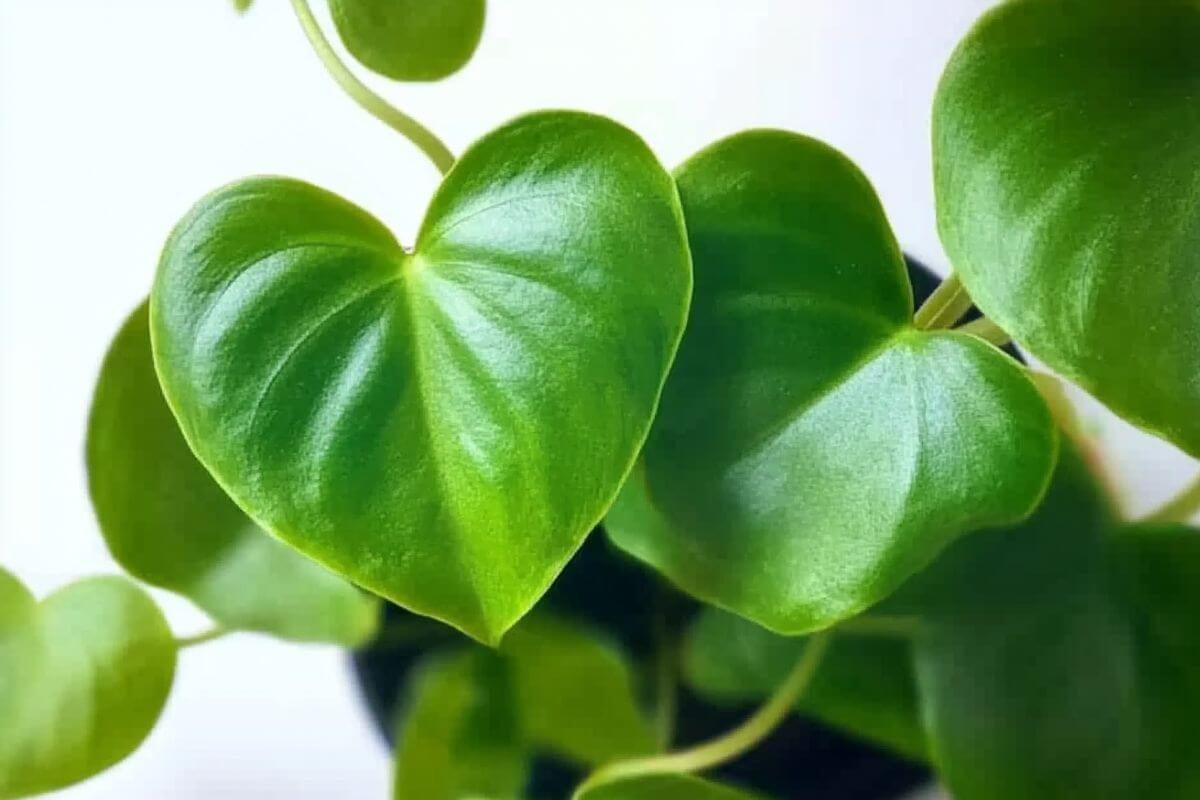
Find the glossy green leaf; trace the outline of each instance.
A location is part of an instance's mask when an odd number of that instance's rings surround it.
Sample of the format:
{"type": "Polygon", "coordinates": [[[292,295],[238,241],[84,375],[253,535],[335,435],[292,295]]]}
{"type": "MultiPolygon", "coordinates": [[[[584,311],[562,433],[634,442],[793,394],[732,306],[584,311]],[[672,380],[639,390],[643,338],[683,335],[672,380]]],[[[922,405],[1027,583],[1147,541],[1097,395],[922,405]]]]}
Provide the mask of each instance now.
{"type": "Polygon", "coordinates": [[[1087,389],[1122,416],[1166,438],[1195,455],[1200,454],[1200,384],[1194,378],[1200,370],[1200,216],[1196,212],[1200,156],[1200,5],[1188,0],[1026,0],[1004,4],[985,17],[966,38],[950,62],[938,92],[934,115],[935,171],[940,234],[953,264],[982,310],[1041,360],[1087,389]]]}
{"type": "Polygon", "coordinates": [[[648,429],[683,327],[690,291],[690,264],[675,186],[637,136],[608,120],[578,113],[546,112],[521,118],[489,134],[465,153],[436,194],[411,253],[379,222],[341,198],[297,181],[263,177],[228,186],[204,199],[176,229],[165,249],[151,301],[151,327],[159,376],[187,440],[239,505],[280,538],[356,582],[412,610],[450,622],[478,639],[494,642],[535,603],[610,504],[629,471],[648,429]]]}
{"type": "Polygon", "coordinates": [[[924,613],[924,623],[914,645],[919,686],[933,755],[950,790],[958,800],[1056,800],[1069,797],[1187,800],[1200,788],[1200,745],[1194,734],[1194,721],[1200,713],[1200,680],[1194,667],[1200,646],[1200,533],[1184,529],[1119,528],[1107,500],[1074,449],[1066,450],[1045,504],[1030,521],[1015,529],[981,533],[955,545],[895,600],[924,613]]]}
{"type": "Polygon", "coordinates": [[[394,800],[468,800],[485,796],[489,800],[516,800],[524,788],[529,762],[520,741],[516,711],[509,686],[507,665],[493,653],[475,650],[452,656],[433,656],[414,670],[398,731],[393,792],[394,800]]]}
{"type": "Polygon", "coordinates": [[[573,800],[765,800],[760,797],[737,789],[689,775],[666,774],[632,778],[605,784],[575,795],[573,800]]]}
{"type": "Polygon", "coordinates": [[[485,0],[330,0],[330,6],[339,35],[349,52],[366,67],[389,78],[406,81],[435,81],[451,75],[467,63],[479,44],[485,20],[485,0]]]}
{"type": "MultiPolygon", "coordinates": [[[[885,746],[912,759],[926,758],[925,738],[919,714],[910,644],[906,640],[857,636],[850,633],[835,636],[814,679],[796,707],[801,712],[885,746]]],[[[699,616],[689,632],[684,653],[684,673],[689,684],[703,696],[717,703],[759,703],[772,694],[795,667],[806,645],[806,638],[780,636],[733,614],[710,608],[699,616]]]]}
{"type": "Polygon", "coordinates": [[[0,569],[0,798],[24,797],[67,786],[92,776],[123,759],[138,747],[156,723],[172,685],[176,660],[176,643],[158,607],[142,590],[121,578],[95,578],[74,583],[38,603],[16,578],[0,569]]]}
{"type": "Polygon", "coordinates": [[[522,727],[531,746],[585,764],[596,764],[654,752],[654,734],[636,699],[631,671],[620,652],[583,628],[539,614],[528,619],[510,633],[501,649],[511,667],[515,695],[522,718],[522,727]]]}
{"type": "Polygon", "coordinates": [[[807,633],[853,615],[885,596],[962,533],[1026,517],[1041,499],[1055,459],[1056,431],[1036,389],[1017,363],[979,339],[959,333],[917,331],[912,325],[912,302],[903,259],[869,183],[843,155],[816,141],[785,132],[755,131],[720,142],[691,159],[677,172],[697,277],[688,331],[644,455],[645,472],[630,480],[606,523],[617,544],[656,567],[687,591],[785,634],[807,633]]]}
{"type": "Polygon", "coordinates": [[[102,532],[115,559],[135,578],[189,597],[225,628],[266,632],[294,640],[328,641],[353,646],[371,638],[379,612],[378,602],[262,531],[229,499],[192,454],[162,396],[152,359],[146,304],[132,312],[114,340],[101,368],[88,427],[87,458],[90,491],[102,532]]]}

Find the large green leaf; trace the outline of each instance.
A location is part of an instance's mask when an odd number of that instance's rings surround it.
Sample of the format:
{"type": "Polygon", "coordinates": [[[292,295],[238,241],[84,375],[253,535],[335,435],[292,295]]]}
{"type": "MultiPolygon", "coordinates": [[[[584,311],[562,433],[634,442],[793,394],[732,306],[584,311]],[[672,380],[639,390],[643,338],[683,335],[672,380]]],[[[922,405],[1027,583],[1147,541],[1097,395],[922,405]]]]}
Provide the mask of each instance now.
{"type": "Polygon", "coordinates": [[[166,246],[151,301],[151,331],[163,390],[196,454],[251,517],[285,541],[342,574],[412,610],[442,619],[492,643],[535,603],[615,497],[646,435],[682,331],[690,293],[690,263],[675,185],[636,135],[608,120],[576,113],[548,112],[523,117],[486,136],[463,156],[440,187],[410,253],[381,224],[345,200],[298,181],[264,177],[235,184],[205,198],[176,229],[166,246]]]}
{"type": "Polygon", "coordinates": [[[121,578],[95,578],[78,582],[58,591],[39,604],[15,577],[0,569],[0,799],[36,795],[81,781],[120,761],[138,747],[156,723],[172,685],[176,660],[176,643],[158,607],[142,590],[121,578]]]}
{"type": "MultiPolygon", "coordinates": [[[[926,758],[926,744],[919,714],[910,644],[906,640],[856,636],[852,634],[838,634],[831,644],[814,679],[798,703],[798,710],[825,722],[884,745],[913,760],[926,758]]],[[[782,637],[733,614],[710,608],[699,616],[688,633],[684,655],[684,673],[691,687],[716,703],[760,702],[772,694],[794,669],[806,646],[806,637],[782,637]]]]}
{"type": "Polygon", "coordinates": [[[267,632],[289,639],[327,641],[355,646],[372,636],[378,615],[378,602],[257,528],[229,499],[192,454],[162,396],[152,359],[146,304],[133,311],[113,341],[101,368],[88,427],[87,460],[91,495],[103,534],[113,555],[127,572],[143,581],[187,595],[224,627],[267,632]]]}
{"type": "Polygon", "coordinates": [[[982,310],[1047,364],[1079,383],[1122,416],[1166,438],[1193,454],[1200,454],[1200,382],[1200,349],[1196,345],[1200,322],[1200,216],[1197,212],[1200,154],[1200,5],[1190,0],[1026,0],[1004,4],[983,19],[960,46],[945,72],[934,108],[934,146],[939,229],[952,263],[982,310]]]}
{"type": "Polygon", "coordinates": [[[933,756],[953,795],[960,800],[1055,800],[1079,797],[1125,799],[1187,800],[1200,789],[1200,749],[1193,723],[1200,711],[1200,681],[1194,668],[1200,649],[1200,534],[1186,529],[1118,528],[1105,498],[1073,449],[1066,451],[1045,505],[1018,529],[982,533],[959,542],[895,599],[925,618],[914,644],[919,685],[933,756]]]}
{"type": "Polygon", "coordinates": [[[785,132],[759,131],[737,135],[702,152],[679,169],[678,179],[695,264],[696,289],[688,330],[644,454],[645,472],[630,480],[606,522],[615,541],[693,594],[785,634],[807,633],[853,615],[883,597],[961,534],[983,526],[1015,521],[1032,512],[1046,487],[1055,457],[1056,433],[1044,403],[1019,365],[983,341],[961,333],[917,331],[912,324],[912,301],[903,259],[869,183],[845,157],[817,141],[785,132]]]}
{"type": "Polygon", "coordinates": [[[414,670],[403,715],[399,721],[393,792],[394,800],[462,800],[485,797],[489,800],[515,800],[523,790],[529,762],[519,737],[518,723],[509,685],[506,664],[493,653],[476,650],[455,655],[431,657],[414,670]]]}
{"type": "Polygon", "coordinates": [[[408,81],[433,81],[446,77],[463,67],[472,56],[481,38],[485,16],[485,0],[329,0],[334,22],[345,46],[356,59],[371,70],[393,79],[408,81]]]}
{"type": "Polygon", "coordinates": [[[511,664],[515,695],[522,719],[522,727],[532,746],[588,765],[654,752],[656,742],[650,724],[637,703],[631,670],[620,653],[584,628],[540,614],[528,618],[506,638],[501,651],[511,664]]]}

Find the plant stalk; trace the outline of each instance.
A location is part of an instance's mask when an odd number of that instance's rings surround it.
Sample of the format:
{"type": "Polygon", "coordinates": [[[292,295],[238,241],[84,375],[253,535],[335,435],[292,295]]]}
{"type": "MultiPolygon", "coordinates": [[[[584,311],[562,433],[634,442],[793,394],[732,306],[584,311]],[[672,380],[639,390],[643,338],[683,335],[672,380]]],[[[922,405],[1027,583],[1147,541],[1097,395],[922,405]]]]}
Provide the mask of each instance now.
{"type": "Polygon", "coordinates": [[[206,643],[220,638],[230,633],[228,629],[217,626],[212,629],[190,637],[180,637],[176,638],[176,643],[177,649],[182,649],[206,643]]]}
{"type": "Polygon", "coordinates": [[[763,705],[741,725],[725,734],[704,744],[670,754],[612,763],[595,771],[576,789],[575,798],[592,788],[620,780],[650,775],[677,773],[692,773],[710,769],[733,759],[751,749],[764,739],[790,713],[811,682],[828,648],[831,635],[827,632],[812,636],[792,672],[763,705]]]}
{"type": "Polygon", "coordinates": [[[322,30],[311,9],[307,0],[292,0],[292,6],[305,34],[317,55],[329,73],[338,84],[358,105],[405,137],[422,151],[443,174],[447,173],[456,160],[454,155],[438,137],[416,120],[393,106],[361,81],[340,59],[322,30]]]}
{"type": "Polygon", "coordinates": [[[954,329],[958,332],[970,334],[983,339],[998,347],[1003,347],[1011,341],[1011,337],[1002,329],[991,320],[985,317],[980,318],[964,324],[954,329]]]}
{"type": "Polygon", "coordinates": [[[972,300],[956,274],[952,272],[935,290],[914,315],[914,324],[918,329],[925,330],[948,328],[954,325],[971,307],[972,300]]]}

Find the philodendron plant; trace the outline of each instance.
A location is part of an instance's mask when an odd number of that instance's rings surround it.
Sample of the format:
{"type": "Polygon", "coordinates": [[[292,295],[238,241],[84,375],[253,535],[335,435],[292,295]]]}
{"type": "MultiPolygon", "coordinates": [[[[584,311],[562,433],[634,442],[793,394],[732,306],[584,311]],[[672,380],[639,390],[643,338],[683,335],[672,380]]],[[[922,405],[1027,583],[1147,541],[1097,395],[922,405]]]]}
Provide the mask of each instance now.
{"type": "MultiPolygon", "coordinates": [[[[1011,341],[1126,419],[1200,457],[1200,5],[1196,0],[1013,0],[985,15],[951,57],[932,114],[938,226],[954,271],[918,309],[901,250],[868,179],[838,150],[795,132],[757,129],[723,138],[668,173],[637,134],[610,120],[581,112],[533,112],[484,135],[457,158],[434,134],[372,92],[337,55],[305,0],[291,0],[303,29],[331,73],[354,100],[423,150],[445,175],[411,244],[348,200],[290,177],[251,177],[203,197],[168,237],[149,296],[120,328],[100,371],[86,444],[91,496],[110,552],[133,579],[189,597],[217,623],[212,633],[178,639],[146,591],[126,578],[87,579],[38,602],[13,576],[0,571],[0,799],[32,795],[83,780],[129,755],[152,729],[170,690],[179,649],[237,630],[357,648],[403,647],[407,661],[394,720],[397,800],[540,800],[532,765],[551,755],[579,773],[574,800],[736,800],[761,796],[752,774],[735,785],[720,773],[798,711],[931,767],[958,800],[1200,798],[1200,537],[1182,523],[1200,504],[1200,484],[1140,522],[1121,519],[1058,383],[1000,349],[1011,341]],[[593,592],[586,610],[556,597],[563,568],[587,576],[594,562],[575,557],[589,535],[651,588],[642,595],[593,592]],[[743,723],[708,741],[672,744],[678,682],[710,704],[762,702],[743,723]]],[[[484,0],[329,0],[343,47],[367,69],[396,80],[439,80],[467,63],[483,32],[484,0]]]]}

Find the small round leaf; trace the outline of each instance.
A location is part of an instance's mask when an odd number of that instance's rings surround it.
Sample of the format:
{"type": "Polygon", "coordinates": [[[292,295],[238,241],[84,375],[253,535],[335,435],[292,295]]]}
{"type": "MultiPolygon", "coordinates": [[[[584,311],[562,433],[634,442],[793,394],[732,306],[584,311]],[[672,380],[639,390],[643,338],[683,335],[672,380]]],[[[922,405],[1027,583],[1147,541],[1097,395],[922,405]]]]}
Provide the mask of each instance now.
{"type": "Polygon", "coordinates": [[[435,81],[453,74],[468,62],[479,44],[485,20],[485,0],[330,0],[332,15],[341,39],[351,54],[367,68],[392,79],[406,81],[435,81]]]}
{"type": "Polygon", "coordinates": [[[675,186],[642,141],[612,121],[579,113],[547,112],[520,118],[485,137],[464,154],[435,195],[412,252],[404,250],[382,224],[340,197],[295,180],[262,177],[226,187],[204,199],[175,230],[164,251],[151,301],[151,332],[163,391],[194,451],[243,509],[275,535],[338,572],[409,609],[447,621],[479,639],[494,642],[537,601],[615,497],[644,441],[683,328],[690,294],[690,260],[675,186]]]}
{"type": "Polygon", "coordinates": [[[172,686],[176,662],[176,642],[160,611],[146,593],[123,578],[88,578],[58,591],[39,604],[16,578],[0,569],[0,798],[24,797],[58,789],[86,779],[125,758],[137,748],[155,725],[172,686]]]}

